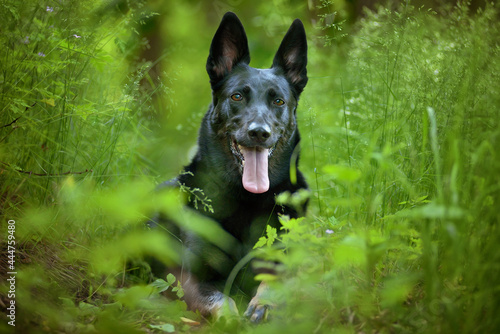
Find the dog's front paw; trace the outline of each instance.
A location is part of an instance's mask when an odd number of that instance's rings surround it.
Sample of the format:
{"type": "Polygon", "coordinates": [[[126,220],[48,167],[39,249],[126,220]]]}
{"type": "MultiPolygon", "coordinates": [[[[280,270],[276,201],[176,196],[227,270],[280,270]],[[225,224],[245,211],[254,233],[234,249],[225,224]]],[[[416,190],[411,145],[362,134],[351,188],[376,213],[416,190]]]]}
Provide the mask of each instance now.
{"type": "Polygon", "coordinates": [[[267,284],[263,281],[259,286],[257,290],[256,294],[251,300],[244,314],[244,316],[248,318],[251,322],[255,323],[259,323],[267,320],[269,311],[273,305],[268,303],[269,298],[265,298],[266,296],[269,297],[268,295],[269,289],[267,284]]]}
{"type": "Polygon", "coordinates": [[[258,296],[255,296],[250,302],[244,314],[244,316],[248,318],[251,322],[255,323],[259,323],[264,321],[266,320],[268,316],[268,312],[271,307],[270,305],[262,304],[260,301],[258,296]]]}
{"type": "Polygon", "coordinates": [[[228,319],[235,318],[239,317],[239,313],[236,304],[232,298],[225,296],[221,294],[222,297],[217,301],[213,303],[210,312],[212,316],[215,320],[219,320],[222,318],[228,319]]]}

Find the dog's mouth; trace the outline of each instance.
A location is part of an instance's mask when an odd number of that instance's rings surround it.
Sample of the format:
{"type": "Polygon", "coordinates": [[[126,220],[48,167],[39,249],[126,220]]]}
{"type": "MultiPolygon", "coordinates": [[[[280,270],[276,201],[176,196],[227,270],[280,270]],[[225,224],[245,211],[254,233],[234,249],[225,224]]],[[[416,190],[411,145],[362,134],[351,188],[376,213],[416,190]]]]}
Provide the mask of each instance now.
{"type": "Polygon", "coordinates": [[[268,173],[268,160],[274,151],[276,145],[270,148],[256,147],[248,147],[239,145],[235,139],[232,139],[230,145],[231,151],[239,163],[240,170],[242,173],[242,183],[244,188],[249,192],[258,194],[268,192],[270,183],[268,173]]]}

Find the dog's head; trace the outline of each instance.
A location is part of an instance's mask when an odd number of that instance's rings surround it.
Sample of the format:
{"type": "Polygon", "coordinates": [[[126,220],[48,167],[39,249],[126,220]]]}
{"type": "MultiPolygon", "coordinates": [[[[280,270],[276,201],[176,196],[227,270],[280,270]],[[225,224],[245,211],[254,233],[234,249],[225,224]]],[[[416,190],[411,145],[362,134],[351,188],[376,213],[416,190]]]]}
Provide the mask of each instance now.
{"type": "Polygon", "coordinates": [[[207,62],[207,67],[213,94],[213,107],[209,116],[211,127],[226,147],[227,153],[232,155],[232,159],[242,175],[242,185],[248,191],[254,193],[263,193],[269,190],[273,166],[284,161],[289,164],[291,155],[298,139],[295,114],[299,97],[307,82],[307,44],[304,26],[300,20],[295,20],[286,34],[275,56],[271,69],[258,69],[248,66],[250,58],[246,33],[240,21],[234,13],[229,12],[225,14],[211,44],[210,52],[207,62]]]}

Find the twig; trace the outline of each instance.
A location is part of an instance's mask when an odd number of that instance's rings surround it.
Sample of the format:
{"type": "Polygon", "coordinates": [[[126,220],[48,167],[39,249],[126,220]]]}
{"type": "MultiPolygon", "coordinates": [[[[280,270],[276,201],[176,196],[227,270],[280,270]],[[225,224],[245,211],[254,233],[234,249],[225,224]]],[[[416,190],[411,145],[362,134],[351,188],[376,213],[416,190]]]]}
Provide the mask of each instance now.
{"type": "MultiPolygon", "coordinates": [[[[37,176],[54,176],[73,175],[77,175],[81,174],[90,173],[94,171],[91,169],[85,169],[85,171],[75,172],[70,171],[62,173],[37,173],[30,171],[25,171],[20,169],[14,168],[13,169],[20,173],[32,175],[37,176]]],[[[13,168],[8,163],[2,162],[0,162],[4,165],[13,168]]]]}
{"type": "Polygon", "coordinates": [[[70,171],[62,173],[36,173],[29,171],[25,171],[17,169],[15,170],[18,171],[18,172],[31,175],[40,176],[55,176],[72,175],[83,174],[91,172],[93,172],[92,168],[91,170],[87,169],[84,171],[78,172],[74,172],[70,171]]]}
{"type": "MultiPolygon", "coordinates": [[[[10,126],[17,122],[22,116],[22,115],[18,117],[11,122],[5,125],[1,126],[0,125],[0,129],[10,126]]],[[[31,105],[32,106],[27,106],[25,109],[26,112],[29,108],[35,107],[34,106],[38,103],[36,102],[31,105]]]]}
{"type": "Polygon", "coordinates": [[[13,124],[19,120],[22,116],[20,116],[18,117],[11,122],[7,124],[0,127],[0,128],[4,128],[9,126],[13,124]]]}

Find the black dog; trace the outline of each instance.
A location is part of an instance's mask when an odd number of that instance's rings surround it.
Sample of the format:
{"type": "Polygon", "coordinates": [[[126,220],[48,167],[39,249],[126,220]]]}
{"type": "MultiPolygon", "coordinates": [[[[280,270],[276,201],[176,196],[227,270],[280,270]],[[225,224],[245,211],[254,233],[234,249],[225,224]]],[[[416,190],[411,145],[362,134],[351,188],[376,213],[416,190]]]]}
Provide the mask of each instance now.
{"type": "MultiPolygon", "coordinates": [[[[240,21],[234,13],[228,12],[223,18],[212,42],[206,67],[212,89],[213,102],[203,119],[199,133],[197,154],[182,174],[168,184],[177,183],[192,189],[200,189],[211,201],[213,212],[206,211],[198,207],[198,211],[216,221],[237,240],[231,248],[223,250],[190,233],[183,233],[182,239],[188,251],[184,254],[183,272],[177,274],[185,291],[185,299],[190,309],[199,310],[201,314],[217,316],[225,300],[234,303],[219,291],[234,266],[256,242],[268,224],[279,227],[278,213],[296,217],[299,211],[291,207],[275,205],[275,196],[286,191],[293,193],[308,186],[298,168],[298,153],[299,133],[296,121],[296,110],[299,97],[307,82],[307,45],[305,31],[301,20],[295,20],[281,43],[270,69],[256,69],[248,66],[250,58],[246,34],[240,21]],[[292,183],[290,175],[291,168],[297,171],[292,183]]],[[[263,291],[261,286],[244,314],[256,322],[262,320],[267,306],[259,304],[258,295],[263,291]]],[[[197,206],[190,202],[191,208],[197,206]]]]}

